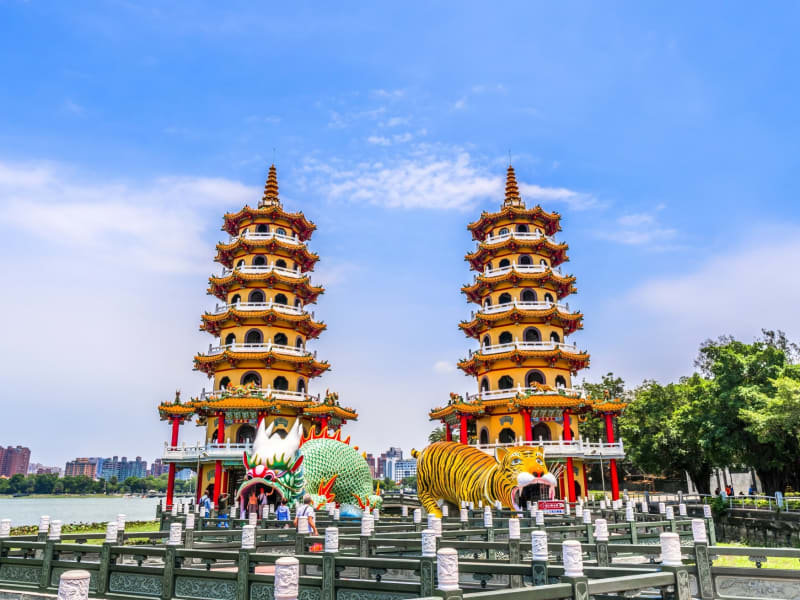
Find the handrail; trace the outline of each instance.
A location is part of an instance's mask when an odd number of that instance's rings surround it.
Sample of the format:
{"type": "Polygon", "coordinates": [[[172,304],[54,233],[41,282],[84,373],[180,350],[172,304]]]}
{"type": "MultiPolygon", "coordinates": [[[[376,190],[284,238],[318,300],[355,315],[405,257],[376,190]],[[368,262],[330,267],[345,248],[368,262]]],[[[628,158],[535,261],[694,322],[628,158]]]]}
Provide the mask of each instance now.
{"type": "Polygon", "coordinates": [[[293,306],[276,302],[271,300],[267,302],[256,303],[252,302],[241,302],[229,304],[216,305],[214,310],[208,313],[215,315],[222,314],[231,309],[243,311],[253,311],[274,310],[281,313],[300,315],[304,314],[304,310],[302,306],[293,306]]]}
{"type": "MultiPolygon", "coordinates": [[[[576,354],[580,353],[576,345],[562,342],[546,341],[539,341],[533,342],[516,340],[510,343],[490,345],[481,345],[479,352],[482,354],[493,354],[507,352],[515,349],[533,351],[559,349],[571,353],[576,354]]],[[[470,349],[470,356],[474,353],[470,349]]]]}
{"type": "MultiPolygon", "coordinates": [[[[271,396],[277,399],[300,400],[307,400],[317,402],[321,402],[321,398],[320,394],[314,395],[304,392],[276,389],[269,386],[266,388],[256,388],[248,389],[246,393],[257,396],[260,395],[271,396]]],[[[224,395],[225,390],[203,390],[200,395],[200,399],[216,399],[224,395]]]]}
{"type": "Polygon", "coordinates": [[[560,276],[564,276],[560,268],[561,267],[552,267],[548,265],[539,264],[537,265],[521,265],[514,262],[509,266],[492,269],[486,268],[478,274],[487,277],[494,277],[504,275],[511,272],[512,270],[518,273],[543,273],[549,271],[553,272],[560,276]]]}
{"type": "MultiPolygon", "coordinates": [[[[466,393],[466,400],[471,401],[509,398],[513,398],[519,395],[535,395],[552,394],[554,391],[533,387],[526,387],[518,386],[513,388],[487,391],[482,391],[475,394],[466,393]]],[[[556,393],[572,397],[585,397],[585,391],[580,389],[563,387],[556,387],[556,393]]]]}
{"type": "Polygon", "coordinates": [[[295,245],[301,245],[304,243],[294,236],[283,235],[273,231],[267,232],[253,232],[245,229],[239,236],[232,236],[228,239],[230,244],[238,239],[244,239],[263,240],[274,239],[295,245]]]}
{"type": "Polygon", "coordinates": [[[273,264],[268,265],[245,265],[234,267],[233,269],[227,268],[223,268],[221,277],[225,277],[230,275],[235,271],[247,274],[253,274],[268,273],[272,272],[293,278],[301,278],[306,275],[299,268],[294,270],[282,267],[278,267],[273,264]]]}
{"type": "Polygon", "coordinates": [[[502,312],[516,308],[523,310],[546,310],[555,307],[565,312],[570,312],[569,303],[560,303],[548,301],[523,301],[513,300],[512,302],[494,305],[484,306],[479,312],[483,314],[492,314],[502,312]]]}
{"type": "Polygon", "coordinates": [[[235,352],[268,352],[275,351],[279,353],[288,354],[299,356],[312,356],[316,359],[316,351],[310,352],[303,347],[299,347],[270,343],[240,343],[227,344],[216,346],[209,346],[207,356],[220,354],[227,350],[235,352]]]}
{"type": "Polygon", "coordinates": [[[512,239],[523,241],[533,241],[541,239],[545,239],[553,243],[557,243],[553,236],[549,236],[539,232],[522,232],[510,231],[507,233],[493,236],[489,233],[484,240],[483,243],[487,245],[499,244],[512,239]]]}

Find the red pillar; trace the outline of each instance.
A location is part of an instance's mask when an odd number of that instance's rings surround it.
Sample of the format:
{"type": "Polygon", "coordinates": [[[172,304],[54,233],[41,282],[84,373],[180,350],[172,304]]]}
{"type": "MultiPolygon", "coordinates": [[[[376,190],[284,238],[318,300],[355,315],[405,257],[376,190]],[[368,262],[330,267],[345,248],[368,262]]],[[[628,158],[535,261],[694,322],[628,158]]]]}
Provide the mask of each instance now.
{"type": "MultiPolygon", "coordinates": [[[[616,460],[612,458],[609,462],[610,470],[610,477],[612,489],[612,499],[617,500],[619,499],[619,487],[618,474],[616,460]]],[[[607,442],[610,443],[615,443],[612,417],[611,413],[605,413],[605,423],[607,442]]]]}
{"type": "Polygon", "coordinates": [[[203,466],[202,463],[199,467],[196,477],[197,477],[196,484],[196,501],[200,502],[199,501],[202,495],[203,473],[203,466]]]}
{"type": "MultiPolygon", "coordinates": [[[[573,463],[573,459],[570,455],[567,459],[567,489],[569,502],[573,504],[576,500],[574,481],[573,463]]],[[[572,436],[570,426],[570,414],[569,410],[564,410],[563,415],[563,436],[565,441],[572,441],[572,436]]]]}
{"type": "Polygon", "coordinates": [[[266,415],[262,412],[258,412],[257,423],[257,428],[259,427],[265,416],[266,415]]]}
{"type": "Polygon", "coordinates": [[[521,410],[524,426],[524,440],[528,442],[532,441],[532,432],[531,415],[529,410],[521,410]]]}
{"type": "Polygon", "coordinates": [[[460,443],[464,444],[468,444],[467,425],[467,416],[462,414],[460,417],[460,443]]]}
{"type": "Polygon", "coordinates": [[[321,417],[320,426],[320,432],[325,434],[328,430],[329,418],[326,414],[326,416],[321,417]]]}
{"type": "MultiPolygon", "coordinates": [[[[215,508],[218,508],[219,498],[221,493],[222,483],[222,461],[218,459],[215,463],[214,494],[214,498],[213,499],[215,508]]],[[[218,415],[217,443],[221,445],[225,443],[225,431],[224,433],[225,424],[224,413],[220,412],[218,415]]]]}
{"type": "Polygon", "coordinates": [[[444,423],[445,433],[445,437],[448,442],[452,441],[452,430],[450,426],[445,422],[444,423]]]}
{"type": "MultiPolygon", "coordinates": [[[[167,509],[171,509],[173,503],[176,466],[174,463],[170,463],[168,473],[167,500],[167,509]]],[[[174,447],[178,445],[178,432],[180,423],[180,419],[177,417],[172,417],[171,446],[174,447]]]]}

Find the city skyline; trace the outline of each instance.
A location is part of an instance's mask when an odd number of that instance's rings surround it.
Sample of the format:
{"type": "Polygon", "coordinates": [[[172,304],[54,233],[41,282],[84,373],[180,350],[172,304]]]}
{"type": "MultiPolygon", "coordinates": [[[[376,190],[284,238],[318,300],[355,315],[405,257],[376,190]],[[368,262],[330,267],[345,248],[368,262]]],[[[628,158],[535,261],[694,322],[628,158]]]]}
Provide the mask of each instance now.
{"type": "MultiPolygon", "coordinates": [[[[800,323],[791,311],[763,310],[765,300],[781,308],[800,302],[798,279],[787,276],[799,255],[800,208],[795,205],[797,49],[790,25],[799,8],[786,4],[774,12],[711,4],[693,8],[691,20],[680,9],[623,3],[618,11],[575,3],[551,6],[465,4],[457,14],[421,6],[298,9],[241,7],[233,11],[206,2],[200,10],[102,2],[90,9],[9,1],[0,8],[0,46],[11,59],[0,67],[6,86],[0,93],[0,225],[3,272],[23,293],[8,293],[9,333],[3,356],[8,412],[0,433],[6,444],[30,446],[37,462],[62,465],[72,457],[121,455],[158,457],[170,432],[155,411],[180,388],[185,399],[212,387],[205,376],[192,370],[192,356],[209,345],[197,317],[215,302],[204,294],[224,213],[258,202],[270,162],[276,162],[284,206],[303,213],[319,227],[308,248],[323,257],[312,277],[327,290],[313,309],[328,324],[326,334],[308,345],[334,367],[310,387],[312,393],[336,392],[360,417],[344,429],[356,445],[379,456],[385,447],[423,448],[433,427],[427,412],[456,393],[475,392],[475,382],[454,367],[475,345],[457,329],[471,309],[459,289],[472,278],[463,257],[474,245],[465,225],[502,204],[505,167],[513,162],[524,202],[560,212],[570,258],[564,269],[578,277],[579,294],[569,302],[586,316],[587,327],[569,339],[592,354],[592,367],[577,378],[595,381],[611,370],[633,387],[648,378],[666,382],[691,373],[700,342],[728,333],[750,342],[764,328],[780,328],[798,340],[800,323]],[[52,359],[42,365],[43,343],[52,359]]],[[[203,431],[190,423],[181,430],[181,442],[199,440],[203,431]]]]}

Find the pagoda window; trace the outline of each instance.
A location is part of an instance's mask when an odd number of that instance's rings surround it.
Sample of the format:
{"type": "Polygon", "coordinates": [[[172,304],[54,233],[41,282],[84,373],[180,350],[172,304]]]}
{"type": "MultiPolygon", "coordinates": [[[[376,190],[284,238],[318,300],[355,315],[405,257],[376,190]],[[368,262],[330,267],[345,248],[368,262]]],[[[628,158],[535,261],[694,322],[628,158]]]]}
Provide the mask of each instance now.
{"type": "Polygon", "coordinates": [[[241,381],[241,385],[253,384],[257,387],[261,388],[261,376],[256,372],[246,372],[242,377],[241,381]]]}
{"type": "Polygon", "coordinates": [[[521,255],[519,259],[519,264],[522,265],[532,265],[532,258],[528,255],[521,255]]]}
{"type": "Polygon", "coordinates": [[[265,303],[265,297],[264,293],[260,290],[255,290],[249,293],[248,299],[249,303],[265,303]]]}
{"type": "Polygon", "coordinates": [[[512,298],[511,294],[507,293],[502,293],[499,297],[498,302],[499,300],[499,304],[503,304],[510,303],[512,302],[512,298]]]}
{"type": "Polygon", "coordinates": [[[548,265],[547,261],[544,259],[540,259],[539,264],[544,267],[547,267],[548,265]]]}
{"type": "Polygon", "coordinates": [[[279,268],[287,268],[287,264],[285,260],[281,259],[279,259],[275,262],[275,266],[279,268]]]}
{"type": "Polygon", "coordinates": [[[514,383],[513,378],[507,375],[503,375],[498,381],[498,388],[502,390],[511,389],[514,387],[514,383]]]}
{"type": "Polygon", "coordinates": [[[280,293],[275,296],[274,301],[275,303],[284,305],[288,305],[288,300],[285,294],[280,293]]]}
{"type": "Polygon", "coordinates": [[[282,333],[277,333],[274,337],[274,343],[278,345],[288,345],[288,339],[286,335],[286,334],[282,333]]]}
{"type": "Polygon", "coordinates": [[[282,376],[277,376],[273,381],[273,388],[277,390],[288,391],[289,387],[288,380],[282,376]]]}
{"type": "Polygon", "coordinates": [[[522,291],[521,298],[523,302],[536,302],[536,292],[530,289],[526,289],[522,291]]]}
{"type": "Polygon", "coordinates": [[[528,226],[524,224],[520,224],[516,226],[516,231],[520,233],[527,233],[529,230],[528,226]]]}
{"type": "Polygon", "coordinates": [[[534,327],[530,327],[525,330],[523,335],[525,342],[537,342],[541,341],[541,335],[538,329],[534,327]]]}
{"type": "Polygon", "coordinates": [[[486,334],[483,339],[482,344],[485,347],[487,347],[491,345],[491,339],[490,335],[486,334]]]}
{"type": "Polygon", "coordinates": [[[294,306],[299,308],[302,306],[299,298],[296,298],[294,302],[294,306]]]}
{"type": "Polygon", "coordinates": [[[261,331],[257,329],[252,330],[248,331],[245,337],[245,344],[263,344],[263,336],[261,331]]]}
{"type": "Polygon", "coordinates": [[[301,377],[298,381],[297,387],[297,391],[303,393],[307,392],[306,391],[305,382],[301,377]]]}
{"type": "Polygon", "coordinates": [[[244,266],[245,264],[245,263],[244,259],[240,259],[236,264],[236,268],[240,268],[244,266]]]}
{"type": "Polygon", "coordinates": [[[484,301],[484,307],[488,307],[492,306],[492,302],[490,297],[487,297],[484,301]]]}
{"type": "Polygon", "coordinates": [[[489,390],[489,381],[487,377],[484,377],[481,381],[480,388],[482,393],[483,392],[488,392],[489,390]]]}
{"type": "Polygon", "coordinates": [[[256,432],[254,428],[251,425],[245,424],[239,427],[237,431],[236,438],[236,444],[248,444],[253,442],[255,438],[256,432]]]}
{"type": "Polygon", "coordinates": [[[556,377],[555,381],[556,387],[561,388],[565,388],[567,385],[566,379],[562,376],[560,375],[556,377]]]}
{"type": "Polygon", "coordinates": [[[229,346],[236,343],[236,337],[234,333],[229,333],[225,338],[225,346],[229,346]]]}
{"type": "Polygon", "coordinates": [[[535,387],[536,384],[543,385],[547,382],[544,374],[538,370],[529,371],[526,375],[526,387],[535,387]]]}
{"type": "Polygon", "coordinates": [[[543,231],[539,228],[537,228],[536,231],[537,234],[542,235],[543,233],[543,231]]]}
{"type": "Polygon", "coordinates": [[[268,225],[264,224],[258,224],[256,228],[256,232],[259,233],[268,233],[269,229],[268,225]]]}
{"type": "Polygon", "coordinates": [[[550,335],[550,341],[556,343],[560,343],[561,341],[559,334],[553,331],[550,335]]]}
{"type": "Polygon", "coordinates": [[[501,228],[498,233],[498,235],[502,236],[503,235],[507,235],[509,232],[510,231],[506,228],[501,228]]]}
{"type": "Polygon", "coordinates": [[[296,339],[295,343],[295,347],[298,348],[303,348],[304,346],[303,340],[302,337],[298,336],[296,339]]]}
{"type": "Polygon", "coordinates": [[[549,302],[550,303],[554,302],[554,298],[552,294],[548,292],[548,293],[545,294],[544,298],[545,302],[549,302]]]}
{"type": "Polygon", "coordinates": [[[278,228],[276,231],[277,234],[280,235],[286,236],[287,234],[285,229],[283,228],[278,228]]]}
{"type": "Polygon", "coordinates": [[[538,423],[532,430],[532,436],[534,441],[547,441],[551,440],[551,433],[550,429],[547,424],[543,423],[538,423]]]}
{"type": "Polygon", "coordinates": [[[230,303],[233,304],[238,304],[240,301],[241,303],[241,298],[239,294],[235,294],[231,299],[230,303]]]}
{"type": "Polygon", "coordinates": [[[225,389],[230,386],[231,382],[229,377],[225,376],[220,380],[219,385],[219,389],[225,389]]]}
{"type": "Polygon", "coordinates": [[[516,435],[515,431],[511,429],[506,427],[501,430],[499,434],[499,442],[502,444],[514,444],[516,441],[516,435]]]}
{"type": "Polygon", "coordinates": [[[499,344],[508,344],[512,343],[513,339],[511,332],[505,331],[500,334],[499,339],[499,344]]]}
{"type": "Polygon", "coordinates": [[[489,435],[488,430],[486,427],[482,427],[479,436],[479,442],[481,445],[485,445],[489,444],[489,435]]]}
{"type": "Polygon", "coordinates": [[[263,266],[267,264],[266,258],[263,256],[259,255],[254,258],[252,264],[255,266],[263,266]]]}
{"type": "Polygon", "coordinates": [[[502,259],[499,263],[499,268],[502,268],[509,267],[511,263],[510,262],[508,259],[502,259]]]}

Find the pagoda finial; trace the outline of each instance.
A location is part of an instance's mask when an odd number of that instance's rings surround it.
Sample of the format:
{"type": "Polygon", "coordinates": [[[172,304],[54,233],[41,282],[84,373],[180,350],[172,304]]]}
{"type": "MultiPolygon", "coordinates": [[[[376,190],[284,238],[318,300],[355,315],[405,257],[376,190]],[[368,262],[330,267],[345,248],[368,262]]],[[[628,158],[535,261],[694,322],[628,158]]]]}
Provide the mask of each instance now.
{"type": "Polygon", "coordinates": [[[265,186],[263,198],[260,204],[261,206],[272,205],[280,205],[278,193],[278,186],[276,168],[274,163],[270,166],[267,180],[265,186]]]}
{"type": "Polygon", "coordinates": [[[524,207],[524,204],[520,196],[515,174],[513,166],[509,164],[507,172],[507,177],[506,181],[504,206],[520,206],[524,207]]]}

